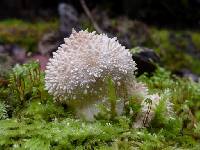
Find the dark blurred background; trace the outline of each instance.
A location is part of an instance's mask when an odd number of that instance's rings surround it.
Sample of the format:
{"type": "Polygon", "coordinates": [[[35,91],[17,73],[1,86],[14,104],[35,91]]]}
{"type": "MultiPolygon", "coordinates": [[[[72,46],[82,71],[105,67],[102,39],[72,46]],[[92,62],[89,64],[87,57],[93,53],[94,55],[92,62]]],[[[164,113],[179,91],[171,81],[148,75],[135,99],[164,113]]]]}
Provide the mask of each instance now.
{"type": "MultiPolygon", "coordinates": [[[[200,0],[85,0],[89,8],[92,9],[98,6],[103,10],[108,10],[111,16],[126,15],[133,19],[137,19],[145,22],[149,24],[155,24],[160,26],[181,27],[194,27],[198,28],[200,24],[200,0]]],[[[0,19],[13,17],[18,18],[22,18],[28,20],[33,20],[37,18],[50,19],[48,17],[57,16],[57,7],[59,3],[64,2],[73,5],[79,12],[83,11],[81,6],[79,0],[33,0],[35,1],[27,0],[0,0],[0,19]]]]}

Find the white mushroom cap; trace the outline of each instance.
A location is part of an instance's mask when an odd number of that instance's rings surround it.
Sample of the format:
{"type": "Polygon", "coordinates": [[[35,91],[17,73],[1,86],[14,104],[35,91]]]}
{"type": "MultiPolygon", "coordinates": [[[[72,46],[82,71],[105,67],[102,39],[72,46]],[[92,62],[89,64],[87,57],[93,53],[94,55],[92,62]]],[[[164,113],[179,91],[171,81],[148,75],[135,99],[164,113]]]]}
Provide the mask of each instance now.
{"type": "Polygon", "coordinates": [[[79,32],[73,31],[70,37],[64,39],[65,43],[60,46],[57,51],[53,53],[53,58],[50,59],[47,65],[45,72],[45,86],[49,93],[53,95],[56,98],[62,97],[63,98],[71,97],[72,98],[82,94],[91,94],[95,93],[97,88],[101,91],[106,78],[110,77],[117,85],[121,85],[120,82],[124,82],[129,79],[134,77],[134,72],[136,69],[136,63],[132,60],[132,56],[128,50],[118,42],[116,38],[110,38],[103,34],[97,34],[94,32],[90,33],[87,31],[81,31],[79,32]]]}

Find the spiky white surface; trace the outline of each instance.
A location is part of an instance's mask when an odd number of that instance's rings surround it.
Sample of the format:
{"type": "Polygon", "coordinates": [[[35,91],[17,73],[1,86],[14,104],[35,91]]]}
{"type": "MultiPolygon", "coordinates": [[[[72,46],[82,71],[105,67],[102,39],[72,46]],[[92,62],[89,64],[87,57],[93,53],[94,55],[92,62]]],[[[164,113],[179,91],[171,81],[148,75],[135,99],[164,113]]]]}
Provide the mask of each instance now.
{"type": "Polygon", "coordinates": [[[53,53],[53,58],[50,59],[47,65],[45,73],[46,73],[45,80],[45,86],[49,93],[53,95],[57,98],[62,97],[62,98],[71,97],[75,99],[78,94],[85,93],[95,93],[95,86],[98,86],[98,89],[101,90],[101,84],[99,87],[99,83],[103,83],[106,78],[110,77],[114,82],[120,86],[122,81],[123,82],[130,78],[134,77],[134,71],[136,70],[136,66],[128,49],[127,49],[118,42],[116,38],[109,38],[104,34],[99,35],[94,32],[90,33],[87,31],[81,31],[79,32],[73,31],[70,37],[65,39],[65,43],[60,46],[57,51],[53,53]]]}

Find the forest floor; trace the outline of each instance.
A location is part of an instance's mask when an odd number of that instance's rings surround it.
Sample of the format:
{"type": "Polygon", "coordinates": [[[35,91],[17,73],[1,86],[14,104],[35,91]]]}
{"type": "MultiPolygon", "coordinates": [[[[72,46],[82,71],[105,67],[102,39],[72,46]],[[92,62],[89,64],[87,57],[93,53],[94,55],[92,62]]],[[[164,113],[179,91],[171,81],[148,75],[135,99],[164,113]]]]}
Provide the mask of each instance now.
{"type": "MultiPolygon", "coordinates": [[[[200,83],[197,81],[193,81],[193,76],[199,77],[200,73],[200,32],[191,30],[182,30],[162,29],[154,27],[150,27],[140,22],[135,22],[127,21],[127,25],[119,24],[120,20],[112,20],[112,28],[116,31],[116,36],[123,42],[135,53],[135,47],[146,47],[154,50],[159,57],[160,61],[155,71],[149,74],[145,73],[137,77],[137,81],[145,83],[148,87],[151,93],[159,93],[161,100],[155,110],[155,114],[154,118],[146,128],[137,129],[132,127],[133,123],[140,108],[137,103],[130,105],[125,112],[131,109],[133,113],[126,113],[113,119],[109,118],[110,112],[101,111],[102,115],[92,122],[88,122],[76,117],[68,110],[66,105],[60,104],[54,101],[44,88],[44,71],[40,69],[39,64],[34,61],[29,63],[27,58],[44,58],[48,59],[51,55],[38,51],[38,44],[44,35],[50,32],[57,32],[59,24],[57,19],[49,22],[41,22],[31,23],[13,19],[0,22],[0,107],[0,149],[30,149],[34,150],[57,149],[140,149],[148,150],[163,149],[191,149],[198,150],[200,146],[200,83]],[[185,74],[183,73],[180,78],[178,72],[186,69],[192,76],[181,77],[185,74]],[[168,101],[172,103],[170,115],[167,115],[166,105],[168,101]],[[6,51],[5,45],[12,45],[12,51],[6,51]],[[15,54],[21,54],[25,52],[19,60],[15,54]],[[21,47],[17,51],[13,46],[21,47]],[[14,66],[15,62],[23,64],[14,66]],[[129,39],[127,44],[127,38],[129,39]]],[[[82,26],[88,28],[89,31],[94,29],[86,23],[82,26]]]]}

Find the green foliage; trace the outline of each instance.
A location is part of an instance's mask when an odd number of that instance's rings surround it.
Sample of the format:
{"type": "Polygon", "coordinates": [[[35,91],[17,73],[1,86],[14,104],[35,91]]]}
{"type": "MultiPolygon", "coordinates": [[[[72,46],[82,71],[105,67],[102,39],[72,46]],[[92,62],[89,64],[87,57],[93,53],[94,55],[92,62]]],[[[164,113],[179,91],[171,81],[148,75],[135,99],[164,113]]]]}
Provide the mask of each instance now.
{"type": "Polygon", "coordinates": [[[198,149],[200,140],[200,106],[199,102],[200,96],[200,84],[186,79],[181,79],[174,76],[168,71],[159,67],[157,71],[151,77],[143,75],[137,79],[147,84],[151,93],[158,92],[161,98],[160,102],[156,108],[155,115],[148,128],[140,129],[136,129],[132,128],[132,123],[140,110],[141,106],[137,101],[137,98],[131,97],[126,112],[120,116],[114,114],[116,107],[117,98],[112,81],[108,80],[108,96],[113,107],[100,105],[101,113],[94,122],[87,122],[77,119],[71,115],[67,106],[59,104],[53,101],[52,97],[44,90],[44,75],[40,70],[37,62],[30,62],[30,63],[14,67],[10,73],[8,78],[9,82],[9,86],[0,87],[0,116],[2,120],[0,120],[0,149],[76,149],[101,149],[105,150],[110,149],[118,149],[122,150],[133,149],[151,150],[156,149],[198,149]]]}
{"type": "Polygon", "coordinates": [[[17,65],[13,68],[11,73],[10,74],[9,83],[9,87],[16,98],[18,100],[22,103],[26,100],[34,98],[42,98],[42,92],[44,87],[42,86],[41,82],[41,74],[40,70],[39,65],[37,62],[33,62],[31,63],[25,64],[21,66],[19,65],[17,65]]]}
{"type": "MultiPolygon", "coordinates": [[[[146,130],[140,130],[130,129],[126,126],[122,126],[119,124],[103,123],[97,121],[93,123],[88,123],[78,120],[68,118],[59,122],[57,121],[50,122],[40,121],[29,122],[25,121],[20,122],[16,120],[7,120],[1,121],[0,131],[0,147],[3,149],[16,149],[14,148],[23,149],[121,149],[123,150],[136,148],[137,149],[149,150],[153,149],[176,148],[184,145],[186,148],[190,148],[197,144],[191,137],[187,136],[176,135],[176,138],[172,139],[162,130],[157,133],[151,133],[146,130]]],[[[170,127],[174,127],[176,126],[175,122],[172,122],[170,127]]]]}
{"type": "Polygon", "coordinates": [[[194,43],[197,48],[200,48],[200,32],[197,32],[197,31],[193,33],[191,31],[190,34],[192,34],[192,39],[194,43]]]}
{"type": "Polygon", "coordinates": [[[194,52],[195,54],[199,53],[200,47],[200,33],[196,31],[177,31],[166,29],[161,29],[151,28],[151,37],[154,44],[148,45],[148,47],[152,48],[162,57],[160,57],[162,62],[165,66],[167,68],[173,71],[175,71],[183,68],[187,68],[191,69],[194,73],[200,74],[200,70],[198,66],[200,65],[200,63],[199,59],[189,53],[192,51],[187,48],[193,46],[198,50],[194,52]],[[185,38],[185,35],[187,35],[187,38],[185,38]]]}
{"type": "MultiPolygon", "coordinates": [[[[115,92],[115,88],[111,80],[108,80],[108,97],[110,101],[110,105],[106,106],[102,104],[98,105],[101,111],[94,122],[89,123],[75,118],[69,111],[68,106],[59,104],[53,101],[52,97],[44,89],[44,74],[40,71],[38,62],[31,62],[27,64],[15,66],[8,75],[4,70],[5,66],[0,66],[0,83],[0,149],[45,149],[99,149],[103,150],[114,149],[118,149],[122,150],[133,149],[151,150],[160,149],[199,149],[200,145],[200,83],[196,83],[187,79],[178,78],[163,68],[159,67],[154,74],[150,77],[144,74],[137,79],[147,84],[149,88],[150,93],[159,93],[161,100],[155,111],[155,115],[148,128],[140,129],[136,129],[132,128],[132,124],[141,108],[141,104],[137,102],[137,97],[131,97],[123,115],[119,116],[116,115],[116,109],[117,97],[115,92]]],[[[191,37],[196,49],[200,50],[200,36],[199,32],[177,31],[166,29],[161,29],[151,28],[149,33],[146,37],[142,35],[140,40],[135,34],[130,34],[131,43],[136,46],[140,45],[155,49],[157,53],[161,56],[161,60],[165,67],[173,71],[182,68],[189,68],[196,73],[200,73],[200,61],[189,54],[185,51],[188,45],[187,40],[181,38],[183,34],[189,34],[191,37]],[[178,40],[172,43],[171,34],[178,40]]],[[[34,51],[43,34],[57,29],[58,25],[57,21],[48,22],[30,23],[18,20],[5,20],[0,22],[0,43],[6,43],[17,44],[25,48],[29,51],[34,51]]],[[[89,31],[93,31],[93,27],[89,21],[83,19],[81,22],[89,31]]],[[[113,19],[112,26],[116,26],[117,22],[113,19]]]]}
{"type": "Polygon", "coordinates": [[[194,130],[194,134],[195,132],[196,136],[200,136],[200,123],[199,121],[196,125],[195,129],[194,130]]]}
{"type": "Polygon", "coordinates": [[[15,111],[17,112],[18,111],[22,108],[29,102],[35,99],[41,99],[43,103],[47,98],[47,94],[45,90],[44,92],[43,76],[44,76],[41,72],[39,67],[39,63],[37,62],[32,62],[19,66],[21,65],[16,65],[12,70],[9,77],[9,83],[8,88],[9,90],[7,94],[10,95],[11,102],[10,103],[11,107],[16,107],[15,111]]]}
{"type": "MultiPolygon", "coordinates": [[[[63,107],[55,103],[50,95],[44,89],[44,75],[45,74],[40,71],[40,67],[38,62],[32,62],[22,65],[16,65],[11,71],[8,78],[9,82],[8,87],[4,87],[0,88],[0,103],[2,100],[2,107],[4,103],[8,106],[7,111],[8,113],[9,111],[10,116],[15,116],[19,118],[26,118],[39,120],[43,119],[44,120],[52,120],[56,118],[58,116],[62,117],[66,115],[63,107]]],[[[2,111],[4,110],[3,108],[2,111]]]]}
{"type": "Polygon", "coordinates": [[[189,145],[194,142],[194,138],[188,137],[188,134],[199,139],[199,134],[198,137],[194,131],[193,132],[194,128],[196,128],[195,130],[198,134],[198,123],[200,120],[199,116],[200,112],[200,106],[199,102],[200,96],[200,84],[187,79],[182,79],[175,76],[171,76],[170,72],[165,71],[163,68],[159,68],[152,77],[148,77],[144,75],[139,78],[141,80],[145,82],[146,82],[150,89],[154,89],[153,90],[158,92],[163,96],[164,96],[156,111],[156,115],[153,121],[152,126],[152,127],[156,127],[158,130],[158,127],[162,127],[167,128],[162,131],[168,134],[165,135],[175,138],[176,141],[185,139],[191,139],[188,142],[190,141],[189,145]],[[164,104],[167,100],[169,100],[173,103],[172,107],[175,113],[173,116],[167,115],[166,114],[164,104]],[[176,138],[177,134],[181,134],[180,133],[184,135],[182,139],[178,139],[176,138]]]}
{"type": "Polygon", "coordinates": [[[31,123],[27,122],[20,122],[16,120],[6,120],[1,122],[0,133],[0,143],[1,147],[5,149],[17,147],[23,149],[23,148],[30,149],[49,149],[50,147],[54,149],[74,149],[77,147],[84,149],[84,148],[89,149],[103,145],[107,145],[115,139],[119,135],[123,128],[109,124],[103,124],[98,122],[94,123],[86,123],[81,121],[68,118],[60,122],[55,121],[50,123],[44,122],[35,122],[31,123]]]}
{"type": "Polygon", "coordinates": [[[26,108],[21,109],[20,114],[18,114],[18,118],[32,120],[43,120],[47,121],[60,120],[66,117],[70,115],[66,112],[65,112],[64,108],[60,105],[52,101],[51,99],[45,102],[45,103],[38,99],[31,102],[26,105],[26,108]]]}
{"type": "Polygon", "coordinates": [[[27,22],[20,20],[12,19],[10,20],[4,20],[0,22],[0,42],[2,43],[6,43],[17,44],[25,48],[29,51],[34,51],[36,48],[38,42],[42,37],[44,33],[49,32],[53,30],[56,30],[58,26],[58,22],[57,21],[45,22],[41,22],[33,23],[27,22]]]}
{"type": "Polygon", "coordinates": [[[6,105],[2,102],[0,102],[0,120],[4,119],[8,117],[7,114],[6,105]]]}

